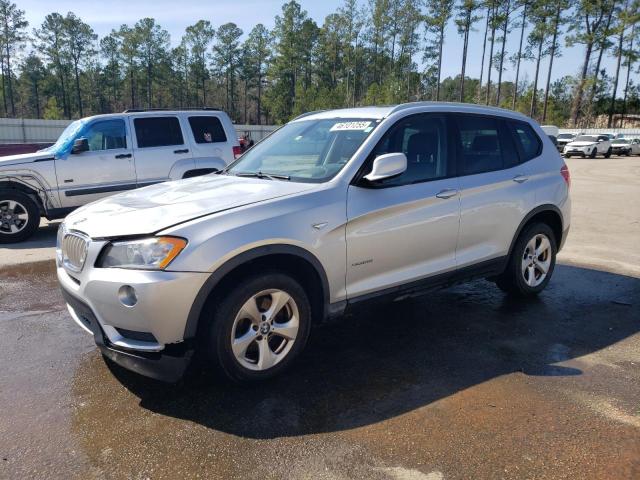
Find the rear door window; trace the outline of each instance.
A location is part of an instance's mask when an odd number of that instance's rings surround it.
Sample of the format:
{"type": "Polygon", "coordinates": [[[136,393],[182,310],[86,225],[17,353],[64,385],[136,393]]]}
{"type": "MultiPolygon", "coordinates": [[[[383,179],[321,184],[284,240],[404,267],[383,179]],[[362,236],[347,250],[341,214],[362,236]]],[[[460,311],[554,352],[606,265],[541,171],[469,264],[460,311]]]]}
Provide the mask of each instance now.
{"type": "Polygon", "coordinates": [[[459,144],[461,156],[460,175],[469,175],[498,170],[504,168],[505,163],[504,158],[505,153],[501,140],[500,122],[496,118],[478,115],[456,115],[459,137],[459,144]]]}
{"type": "Polygon", "coordinates": [[[158,117],[138,118],[134,119],[134,123],[138,148],[143,148],[178,145],[183,145],[184,141],[179,121],[177,117],[168,116],[166,117],[158,117]]]}
{"type": "Polygon", "coordinates": [[[219,118],[212,116],[192,116],[188,119],[196,143],[200,144],[226,142],[227,138],[223,127],[219,118]]]}

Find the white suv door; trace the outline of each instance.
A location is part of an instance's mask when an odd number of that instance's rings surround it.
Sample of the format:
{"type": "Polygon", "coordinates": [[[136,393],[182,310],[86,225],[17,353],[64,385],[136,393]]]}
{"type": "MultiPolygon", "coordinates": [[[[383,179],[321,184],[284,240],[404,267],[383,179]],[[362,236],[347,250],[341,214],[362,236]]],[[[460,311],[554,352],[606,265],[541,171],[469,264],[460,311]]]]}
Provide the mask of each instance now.
{"type": "Polygon", "coordinates": [[[136,175],[131,138],[127,130],[125,120],[121,118],[98,119],[87,125],[77,138],[86,138],[89,146],[89,151],[78,153],[70,153],[67,158],[56,159],[55,164],[59,190],[59,195],[62,207],[77,207],[121,191],[132,189],[136,187],[136,175]]]}
{"type": "Polygon", "coordinates": [[[194,169],[195,165],[188,140],[184,133],[186,125],[181,125],[181,120],[179,116],[174,114],[139,114],[130,117],[131,128],[133,132],[135,160],[138,186],[142,186],[166,181],[170,179],[182,178],[182,173],[194,169]]]}
{"type": "Polygon", "coordinates": [[[373,184],[367,184],[357,180],[349,187],[347,202],[347,268],[346,285],[347,295],[351,298],[456,269],[455,248],[458,234],[459,218],[458,184],[453,171],[453,153],[450,148],[447,116],[437,114],[418,114],[402,118],[386,133],[367,160],[358,177],[368,174],[375,157],[384,153],[403,152],[407,158],[407,170],[400,176],[373,184]]]}
{"type": "Polygon", "coordinates": [[[531,210],[535,202],[535,191],[529,177],[529,164],[521,163],[520,152],[523,148],[515,142],[528,142],[524,146],[528,152],[526,160],[531,159],[540,154],[542,145],[539,138],[527,123],[483,115],[456,114],[457,123],[458,165],[461,209],[460,228],[456,256],[459,268],[499,258],[507,254],[515,232],[525,214],[531,210]]]}

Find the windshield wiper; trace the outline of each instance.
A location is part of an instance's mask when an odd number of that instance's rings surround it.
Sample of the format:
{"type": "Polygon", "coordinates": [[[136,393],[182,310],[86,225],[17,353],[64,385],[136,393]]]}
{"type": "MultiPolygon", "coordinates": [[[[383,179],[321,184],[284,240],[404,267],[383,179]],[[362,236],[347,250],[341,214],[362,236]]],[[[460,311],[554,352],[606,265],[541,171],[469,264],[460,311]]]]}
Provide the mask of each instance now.
{"type": "Polygon", "coordinates": [[[239,172],[234,175],[241,177],[253,177],[262,179],[266,178],[272,180],[278,179],[279,180],[290,180],[291,177],[286,175],[277,174],[258,171],[259,172],[239,172]]]}

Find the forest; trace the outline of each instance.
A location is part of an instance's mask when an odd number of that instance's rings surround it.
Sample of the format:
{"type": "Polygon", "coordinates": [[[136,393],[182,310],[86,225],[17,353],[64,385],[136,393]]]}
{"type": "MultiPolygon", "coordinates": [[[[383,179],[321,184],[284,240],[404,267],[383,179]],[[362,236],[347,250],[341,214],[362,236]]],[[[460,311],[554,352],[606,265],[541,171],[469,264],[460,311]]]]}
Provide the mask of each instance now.
{"type": "Polygon", "coordinates": [[[223,109],[239,124],[279,124],[310,110],[428,100],[469,102],[517,110],[544,123],[568,127],[589,127],[602,120],[609,128],[623,124],[625,116],[640,114],[640,0],[346,0],[319,25],[296,0],[284,3],[271,28],[259,23],[246,33],[234,23],[217,25],[206,19],[197,20],[176,40],[151,17],[119,26],[102,38],[74,12],[47,14],[41,25],[29,25],[22,10],[10,0],[0,0],[1,114],[8,117],[67,119],[134,108],[177,108],[209,106],[223,109]],[[581,56],[580,68],[572,75],[555,78],[552,73],[568,47],[576,47],[581,56]],[[459,66],[457,76],[442,78],[442,61],[459,66]],[[446,56],[447,42],[462,42],[462,56],[446,56]],[[478,73],[468,71],[470,57],[483,59],[478,73]],[[471,32],[478,31],[485,41],[473,44],[468,41],[471,32]],[[523,66],[530,65],[534,74],[523,75],[523,66]]]}

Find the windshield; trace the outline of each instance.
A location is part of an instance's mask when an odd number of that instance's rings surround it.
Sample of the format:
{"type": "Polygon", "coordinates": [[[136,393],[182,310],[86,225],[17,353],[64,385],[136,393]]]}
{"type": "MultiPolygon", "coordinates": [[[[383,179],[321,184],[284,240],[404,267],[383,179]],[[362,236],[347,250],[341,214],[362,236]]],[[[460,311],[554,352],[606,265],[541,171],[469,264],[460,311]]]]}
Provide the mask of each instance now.
{"type": "Polygon", "coordinates": [[[84,123],[82,120],[76,120],[67,126],[55,143],[55,144],[39,151],[46,152],[51,152],[55,154],[63,154],[70,145],[75,136],[80,130],[83,127],[84,123]]]}
{"type": "Polygon", "coordinates": [[[625,144],[630,143],[630,141],[625,139],[617,139],[612,141],[613,144],[625,144]]]}
{"type": "Polygon", "coordinates": [[[378,124],[377,120],[356,118],[354,119],[327,119],[298,121],[287,124],[248,151],[226,170],[232,174],[241,175],[253,174],[280,176],[296,181],[320,183],[329,180],[339,172],[378,124]]]}
{"type": "Polygon", "coordinates": [[[560,133],[557,138],[560,139],[570,139],[574,137],[575,135],[576,134],[564,133],[560,133]]]}
{"type": "Polygon", "coordinates": [[[597,142],[597,137],[593,136],[583,135],[575,138],[574,141],[579,142],[597,142]]]}

